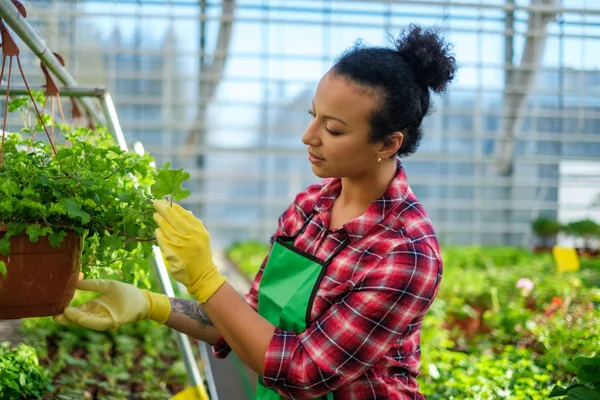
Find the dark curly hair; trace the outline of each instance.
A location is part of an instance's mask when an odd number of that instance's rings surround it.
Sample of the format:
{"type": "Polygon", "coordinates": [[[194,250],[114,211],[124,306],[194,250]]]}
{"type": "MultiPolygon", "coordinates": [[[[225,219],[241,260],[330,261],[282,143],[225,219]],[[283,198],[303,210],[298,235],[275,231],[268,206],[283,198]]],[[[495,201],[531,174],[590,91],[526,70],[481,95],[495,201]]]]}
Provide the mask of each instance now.
{"type": "Polygon", "coordinates": [[[365,47],[359,42],[341,55],[332,68],[332,72],[362,86],[374,89],[379,96],[380,106],[372,113],[370,138],[372,142],[383,140],[393,132],[400,131],[404,134],[402,146],[397,152],[397,156],[406,156],[415,152],[421,140],[423,133],[420,127],[423,119],[430,109],[430,88],[434,93],[443,94],[449,82],[453,80],[457,68],[454,56],[451,52],[451,45],[445,43],[437,28],[424,29],[416,25],[410,25],[407,31],[403,31],[397,39],[392,39],[395,48],[365,47]]]}

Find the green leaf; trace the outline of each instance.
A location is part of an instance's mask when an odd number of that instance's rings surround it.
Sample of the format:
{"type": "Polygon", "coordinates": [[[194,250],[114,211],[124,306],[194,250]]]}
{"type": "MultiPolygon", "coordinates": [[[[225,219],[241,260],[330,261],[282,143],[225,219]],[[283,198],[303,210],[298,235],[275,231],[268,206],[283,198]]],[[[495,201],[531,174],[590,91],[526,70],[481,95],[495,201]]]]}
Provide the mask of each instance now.
{"type": "Polygon", "coordinates": [[[9,200],[4,200],[0,202],[0,210],[7,213],[12,213],[13,211],[13,206],[11,201],[9,200]]]}
{"type": "Polygon", "coordinates": [[[6,275],[7,273],[7,267],[5,263],[6,262],[0,261],[0,275],[6,275]]]}
{"type": "Polygon", "coordinates": [[[49,241],[52,247],[56,248],[59,247],[67,233],[63,231],[59,231],[61,232],[55,232],[49,235],[49,241]]]}
{"type": "Polygon", "coordinates": [[[180,200],[189,196],[192,193],[187,189],[183,188],[181,185],[184,181],[190,178],[189,173],[183,171],[183,169],[173,170],[170,169],[170,163],[167,163],[161,167],[155,177],[155,182],[151,187],[151,192],[154,197],[158,199],[161,199],[171,194],[176,200],[180,200]]]}
{"type": "Polygon", "coordinates": [[[20,201],[19,206],[20,208],[25,209],[31,210],[37,212],[42,212],[47,208],[42,203],[25,198],[24,198],[20,201]]]}
{"type": "Polygon", "coordinates": [[[88,198],[84,200],[84,204],[88,206],[93,208],[94,207],[97,205],[94,199],[92,199],[88,198]]]}
{"type": "Polygon", "coordinates": [[[24,197],[36,197],[38,194],[38,192],[37,192],[31,188],[27,187],[21,191],[21,196],[24,197]]]}
{"type": "Polygon", "coordinates": [[[58,203],[54,203],[50,206],[49,210],[49,214],[65,215],[66,213],[66,211],[64,207],[58,203]]]}
{"type": "Polygon", "coordinates": [[[568,400],[598,400],[598,394],[593,390],[587,387],[581,386],[568,391],[568,400]]]}
{"type": "Polygon", "coordinates": [[[50,179],[46,176],[43,175],[38,177],[38,182],[43,186],[49,186],[50,184],[50,179]]]}
{"type": "Polygon", "coordinates": [[[590,383],[597,381],[600,376],[600,365],[587,365],[589,366],[584,366],[579,369],[577,376],[580,381],[585,384],[590,383]]]}
{"type": "Polygon", "coordinates": [[[10,237],[7,236],[9,235],[6,235],[0,239],[0,254],[8,255],[10,252],[10,237]]]}
{"type": "Polygon", "coordinates": [[[66,211],[68,216],[72,218],[79,218],[83,224],[87,224],[90,220],[89,214],[81,209],[81,204],[72,198],[62,198],[59,203],[66,211]]]}
{"type": "Polygon", "coordinates": [[[134,199],[135,195],[132,193],[122,193],[117,195],[118,199],[123,202],[129,202],[134,199]]]}
{"type": "Polygon", "coordinates": [[[125,246],[125,250],[130,252],[134,250],[138,247],[138,242],[134,241],[129,241],[125,246]]]}
{"type": "Polygon", "coordinates": [[[27,106],[28,102],[29,104],[29,100],[27,97],[23,96],[21,97],[16,97],[11,100],[8,104],[7,106],[8,112],[13,112],[23,107],[27,106]]]}
{"type": "Polygon", "coordinates": [[[16,183],[12,181],[7,181],[9,182],[3,182],[3,183],[0,187],[0,189],[4,194],[8,196],[12,196],[16,195],[19,191],[19,185],[16,183]]]}
{"type": "Polygon", "coordinates": [[[129,223],[125,225],[125,230],[126,234],[132,237],[136,237],[139,235],[140,227],[138,224],[130,223],[129,223]]]}
{"type": "Polygon", "coordinates": [[[39,224],[35,224],[33,225],[29,225],[26,230],[27,235],[28,234],[30,241],[34,243],[38,241],[40,236],[45,236],[49,233],[52,233],[52,228],[48,227],[41,228],[39,224]]]}
{"type": "Polygon", "coordinates": [[[124,242],[123,238],[116,235],[107,235],[102,238],[102,246],[108,249],[115,250],[122,248],[123,240],[124,242]]]}
{"type": "Polygon", "coordinates": [[[568,394],[568,390],[557,385],[555,386],[554,386],[551,392],[548,397],[549,398],[550,398],[569,395],[568,394]]]}
{"type": "Polygon", "coordinates": [[[600,377],[600,357],[575,357],[566,367],[567,370],[572,370],[573,372],[577,372],[577,376],[580,382],[584,384],[594,382],[600,377]]]}

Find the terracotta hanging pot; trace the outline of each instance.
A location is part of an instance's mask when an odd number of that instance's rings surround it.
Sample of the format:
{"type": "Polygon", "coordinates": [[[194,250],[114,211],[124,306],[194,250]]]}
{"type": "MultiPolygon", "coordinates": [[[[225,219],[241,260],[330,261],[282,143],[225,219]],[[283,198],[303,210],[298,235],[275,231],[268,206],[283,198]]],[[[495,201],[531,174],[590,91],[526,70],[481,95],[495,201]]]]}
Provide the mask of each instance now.
{"type": "MultiPolygon", "coordinates": [[[[81,264],[82,237],[70,231],[59,247],[55,248],[51,246],[46,237],[40,237],[37,243],[31,243],[26,233],[11,237],[11,247],[10,256],[0,255],[0,261],[5,261],[7,268],[7,275],[0,274],[0,319],[11,319],[48,316],[60,314],[73,298],[81,264]]],[[[0,239],[5,235],[5,229],[0,226],[0,239]]]]}

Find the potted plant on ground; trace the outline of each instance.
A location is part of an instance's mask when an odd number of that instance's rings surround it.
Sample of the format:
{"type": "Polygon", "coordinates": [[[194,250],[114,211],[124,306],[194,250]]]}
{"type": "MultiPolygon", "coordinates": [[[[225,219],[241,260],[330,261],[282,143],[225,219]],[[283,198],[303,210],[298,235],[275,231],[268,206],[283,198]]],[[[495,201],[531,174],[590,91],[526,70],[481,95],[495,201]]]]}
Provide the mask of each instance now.
{"type": "Polygon", "coordinates": [[[590,219],[584,219],[582,220],[574,221],[567,224],[564,232],[571,236],[581,239],[583,243],[583,247],[577,248],[578,255],[587,256],[593,257],[598,255],[598,249],[595,249],[591,242],[600,238],[600,225],[590,219]]]}
{"type": "Polygon", "coordinates": [[[190,194],[180,184],[190,176],[181,170],[169,170],[169,163],[157,171],[150,156],[121,150],[104,128],[98,127],[93,131],[87,128],[55,124],[47,114],[42,117],[35,116],[33,125],[27,123],[31,118],[33,102],[43,102],[43,93],[36,93],[34,97],[15,98],[9,105],[9,111],[19,111],[23,117],[24,125],[20,133],[2,133],[0,148],[0,319],[32,317],[59,314],[72,299],[81,266],[85,275],[92,277],[101,272],[129,282],[146,280],[149,258],[152,252],[154,228],[152,200],[171,194],[178,200],[190,194]],[[45,127],[52,124],[59,133],[54,140],[45,127]],[[35,131],[46,131],[46,138],[36,139],[35,131]]]}
{"type": "Polygon", "coordinates": [[[552,248],[556,242],[556,238],[557,234],[561,231],[562,227],[560,223],[556,220],[545,217],[541,217],[531,222],[531,226],[532,230],[536,236],[540,239],[540,243],[535,246],[535,252],[550,252],[552,248]]]}

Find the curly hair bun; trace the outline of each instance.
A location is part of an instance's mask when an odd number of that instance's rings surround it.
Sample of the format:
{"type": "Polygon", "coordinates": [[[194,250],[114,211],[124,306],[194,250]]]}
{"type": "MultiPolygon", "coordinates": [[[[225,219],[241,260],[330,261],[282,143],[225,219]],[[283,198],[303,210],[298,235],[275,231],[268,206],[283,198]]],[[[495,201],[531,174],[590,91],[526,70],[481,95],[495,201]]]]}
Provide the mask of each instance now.
{"type": "Polygon", "coordinates": [[[416,75],[418,81],[432,90],[437,93],[441,93],[445,91],[448,83],[452,81],[457,67],[454,55],[450,53],[452,49],[451,45],[445,43],[444,39],[439,34],[439,29],[435,28],[423,29],[419,26],[410,24],[408,31],[403,31],[395,41],[395,45],[399,54],[405,62],[409,64],[416,75]]]}

